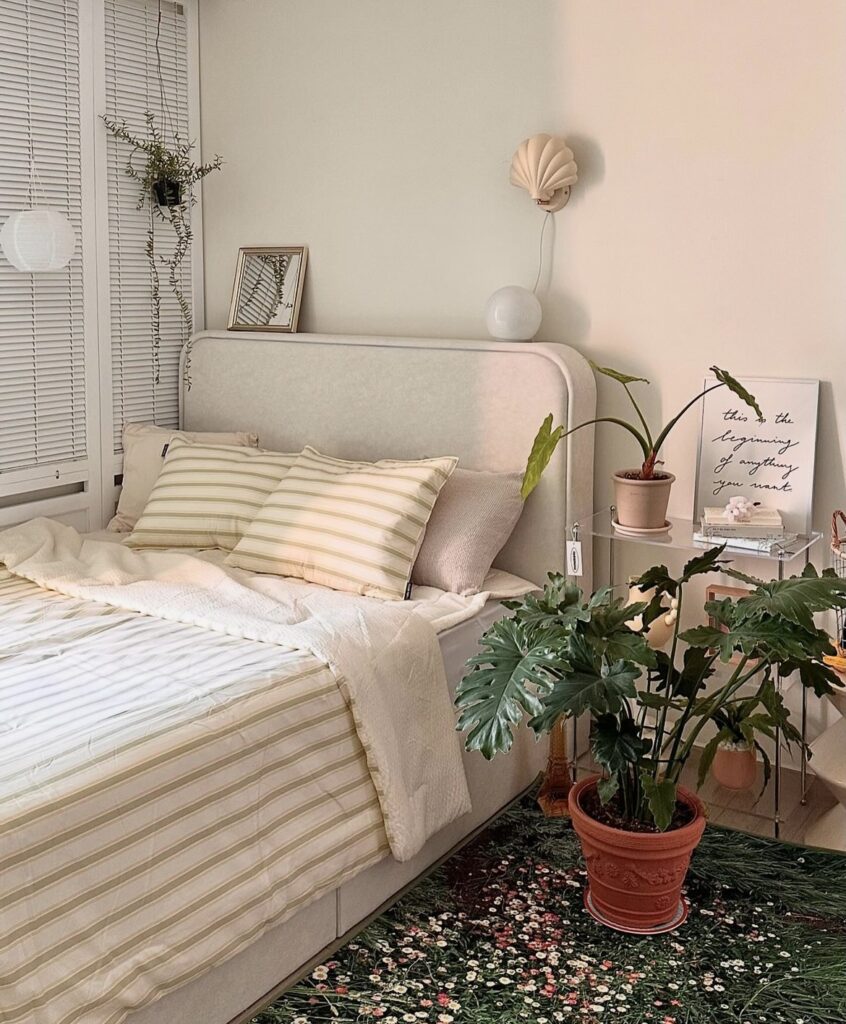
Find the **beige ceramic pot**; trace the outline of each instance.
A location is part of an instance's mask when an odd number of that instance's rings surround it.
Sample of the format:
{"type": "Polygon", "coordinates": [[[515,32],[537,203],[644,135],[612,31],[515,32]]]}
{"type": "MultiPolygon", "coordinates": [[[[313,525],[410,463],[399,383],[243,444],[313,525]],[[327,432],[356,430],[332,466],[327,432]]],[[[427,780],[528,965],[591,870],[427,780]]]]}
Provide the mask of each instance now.
{"type": "Polygon", "coordinates": [[[711,772],[715,780],[722,786],[728,789],[737,791],[750,789],[756,783],[757,773],[757,759],[755,750],[747,744],[737,743],[721,743],[717,750],[712,763],[711,772]]]}
{"type": "Polygon", "coordinates": [[[621,526],[632,529],[661,529],[665,524],[671,486],[675,479],[674,474],[662,473],[660,477],[649,480],[632,479],[626,474],[636,474],[638,470],[621,470],[614,474],[616,514],[617,521],[621,526]]]}

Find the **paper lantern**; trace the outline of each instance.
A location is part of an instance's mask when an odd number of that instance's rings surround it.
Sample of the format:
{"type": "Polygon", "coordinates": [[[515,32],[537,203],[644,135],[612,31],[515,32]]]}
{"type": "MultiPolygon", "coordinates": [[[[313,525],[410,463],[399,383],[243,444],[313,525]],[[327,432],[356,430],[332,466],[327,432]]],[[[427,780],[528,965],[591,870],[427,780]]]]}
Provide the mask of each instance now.
{"type": "Polygon", "coordinates": [[[0,246],[9,262],[20,272],[41,272],[62,270],[69,263],[75,250],[76,238],[73,226],[64,214],[52,208],[41,207],[18,211],[9,217],[0,232],[0,246]]]}
{"type": "Polygon", "coordinates": [[[520,286],[510,285],[499,289],[490,296],[485,307],[485,319],[488,332],[494,339],[514,341],[530,341],[538,331],[542,318],[542,310],[540,302],[532,292],[520,286]]]}

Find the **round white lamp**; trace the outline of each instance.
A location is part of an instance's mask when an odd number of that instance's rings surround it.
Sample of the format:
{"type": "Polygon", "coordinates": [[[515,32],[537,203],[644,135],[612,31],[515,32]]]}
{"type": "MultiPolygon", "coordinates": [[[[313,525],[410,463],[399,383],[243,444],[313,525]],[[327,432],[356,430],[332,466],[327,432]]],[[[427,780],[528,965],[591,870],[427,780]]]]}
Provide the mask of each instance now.
{"type": "Polygon", "coordinates": [[[65,215],[57,210],[45,206],[15,212],[8,218],[0,232],[0,246],[9,262],[18,270],[24,272],[56,271],[64,268],[70,261],[75,250],[76,238],[73,226],[65,215]]]}
{"type": "Polygon", "coordinates": [[[485,308],[485,319],[488,332],[495,339],[510,341],[531,341],[539,329],[542,319],[542,307],[536,296],[529,290],[521,286],[509,285],[495,291],[487,301],[485,308]]]}

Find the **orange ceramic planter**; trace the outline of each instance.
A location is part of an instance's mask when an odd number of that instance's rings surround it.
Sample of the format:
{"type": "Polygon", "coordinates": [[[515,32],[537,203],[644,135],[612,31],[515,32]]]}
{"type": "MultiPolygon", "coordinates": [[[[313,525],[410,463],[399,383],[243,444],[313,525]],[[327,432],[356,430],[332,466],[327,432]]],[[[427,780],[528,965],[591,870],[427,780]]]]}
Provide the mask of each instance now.
{"type": "Polygon", "coordinates": [[[722,746],[716,752],[712,764],[711,771],[714,778],[720,785],[731,790],[739,791],[749,789],[755,784],[757,777],[757,759],[755,749],[746,747],[738,747],[734,748],[722,746]]]}
{"type": "Polygon", "coordinates": [[[577,782],[570,792],[569,805],[573,825],[581,843],[587,867],[589,887],[585,895],[586,908],[597,920],[620,931],[641,934],[651,934],[670,930],[684,922],[688,909],[680,896],[692,853],[702,837],[705,825],[704,805],[694,794],[679,786],[678,798],[694,810],[695,818],[682,828],[661,833],[634,833],[609,827],[590,817],[581,807],[582,794],[596,787],[598,775],[577,782]]]}

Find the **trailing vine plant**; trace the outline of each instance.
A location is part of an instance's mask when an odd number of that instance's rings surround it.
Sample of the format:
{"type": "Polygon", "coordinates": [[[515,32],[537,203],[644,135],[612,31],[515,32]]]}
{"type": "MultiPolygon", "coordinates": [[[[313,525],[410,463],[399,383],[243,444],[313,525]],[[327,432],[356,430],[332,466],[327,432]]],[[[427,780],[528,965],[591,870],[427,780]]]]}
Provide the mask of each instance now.
{"type": "MultiPolygon", "coordinates": [[[[174,143],[169,147],[151,111],[145,113],[146,137],[134,134],[125,121],[102,116],[105,126],[114,137],[132,147],[125,169],[126,174],[139,183],[137,209],[149,208],[150,216],[145,252],[150,271],[153,344],[154,382],[158,385],[160,378],[161,321],[161,294],[160,267],[167,267],[167,283],[175,297],[189,337],[193,329],[193,314],[181,280],[181,267],[191,248],[193,236],[190,220],[190,210],[196,203],[195,184],[220,167],[222,162],[217,154],[211,162],[196,164],[191,158],[194,143],[180,141],[178,134],[174,133],[174,143]],[[156,251],[155,218],[171,223],[175,238],[173,249],[164,255],[156,251]]],[[[190,388],[190,352],[186,354],[185,383],[190,388]]]]}

